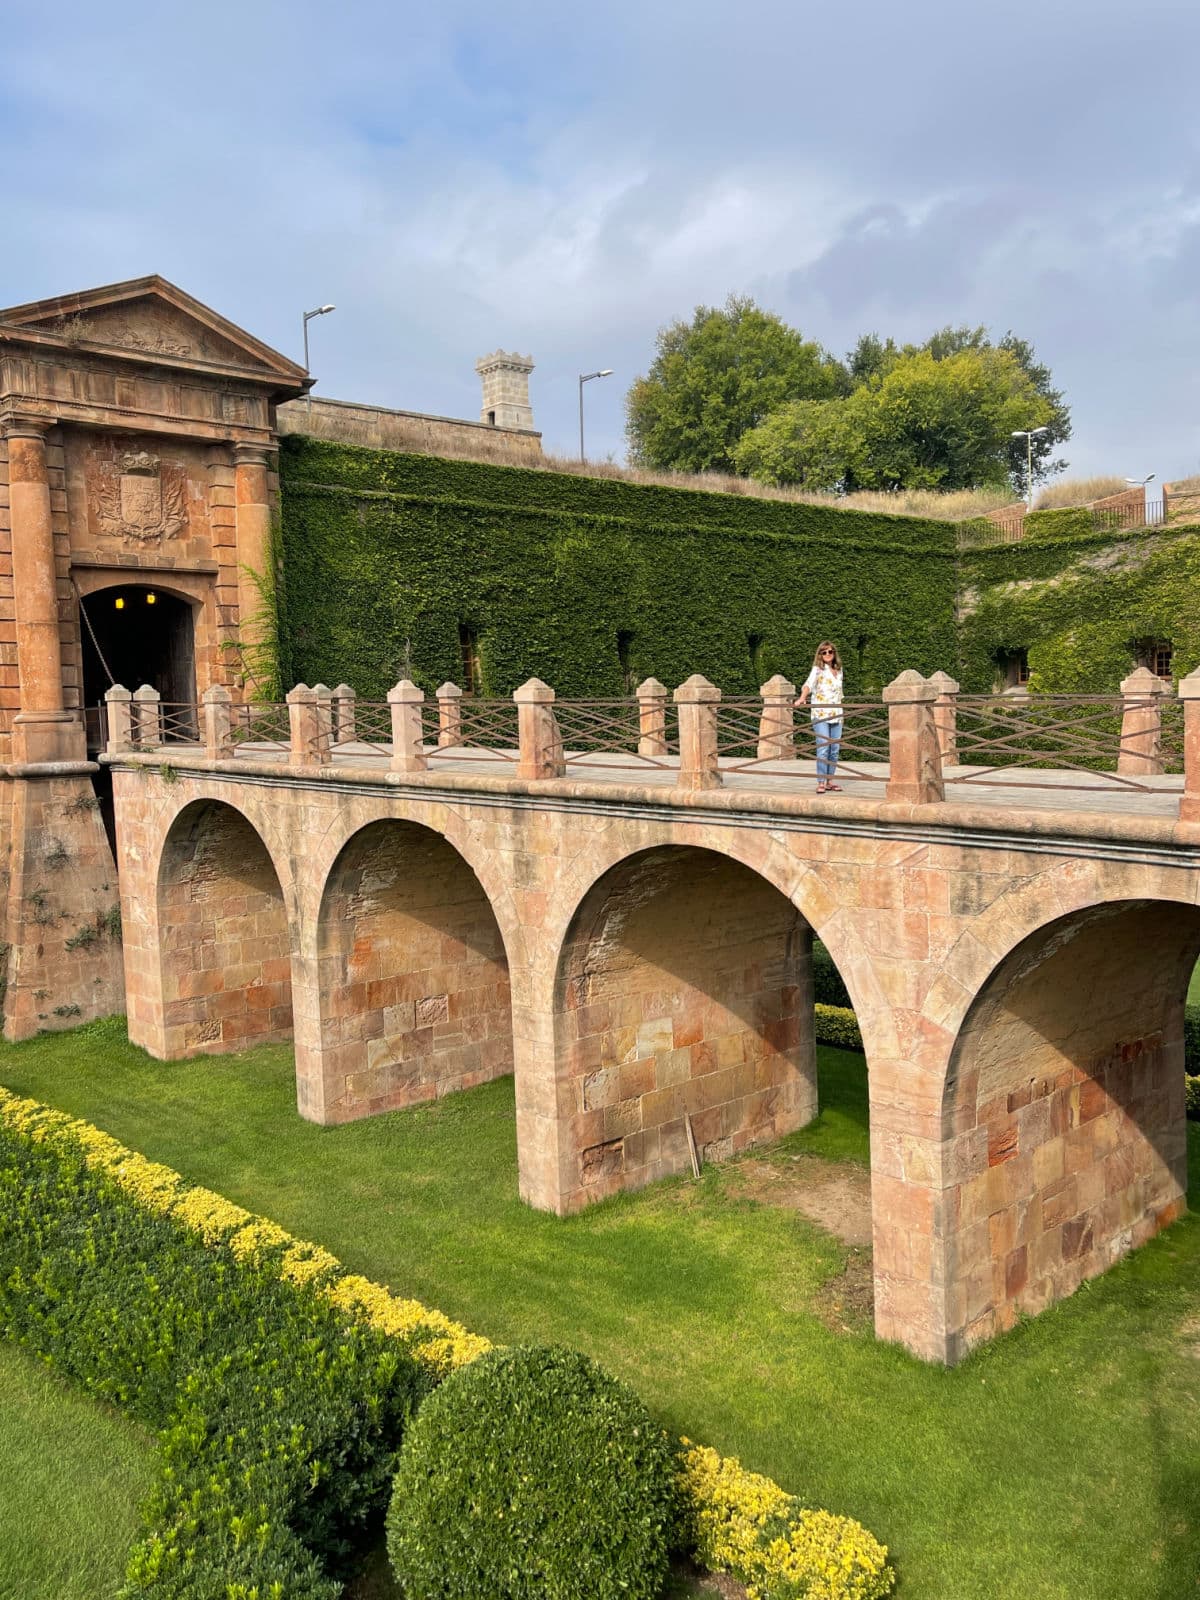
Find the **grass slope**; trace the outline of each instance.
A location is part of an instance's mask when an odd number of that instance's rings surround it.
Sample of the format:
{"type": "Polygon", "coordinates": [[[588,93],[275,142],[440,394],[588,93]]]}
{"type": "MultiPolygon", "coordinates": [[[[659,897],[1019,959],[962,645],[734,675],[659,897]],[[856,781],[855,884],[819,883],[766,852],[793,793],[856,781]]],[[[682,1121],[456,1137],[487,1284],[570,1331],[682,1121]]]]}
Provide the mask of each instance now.
{"type": "MultiPolygon", "coordinates": [[[[904,1600],[1111,1600],[1178,1600],[1196,1592],[1200,1539],[1200,1218],[1193,1214],[1102,1279],[949,1372],[925,1366],[868,1334],[834,1332],[821,1317],[823,1298],[842,1272],[849,1253],[795,1213],[740,1198],[736,1176],[711,1168],[699,1184],[675,1180],[564,1220],[531,1211],[517,1201],[512,1083],[507,1080],[424,1107],[323,1131],[296,1117],[290,1051],[280,1048],[169,1065],[150,1060],[109,1023],[2,1048],[0,1082],[91,1119],[128,1143],[334,1250],[347,1264],[438,1307],[498,1341],[560,1340],[586,1350],[635,1384],[668,1425],[741,1458],[816,1502],[859,1517],[893,1548],[904,1600]]],[[[822,1050],[822,1119],[771,1153],[780,1162],[799,1151],[866,1159],[866,1102],[861,1057],[822,1050]]],[[[1200,1150],[1193,1141],[1193,1193],[1200,1178],[1200,1150]]]]}
{"type": "Polygon", "coordinates": [[[5,1600],[98,1600],[115,1592],[124,1575],[125,1562],[138,1527],[138,1506],[151,1485],[155,1448],[151,1439],[115,1412],[67,1384],[18,1347],[0,1341],[0,1596],[5,1600]]]}

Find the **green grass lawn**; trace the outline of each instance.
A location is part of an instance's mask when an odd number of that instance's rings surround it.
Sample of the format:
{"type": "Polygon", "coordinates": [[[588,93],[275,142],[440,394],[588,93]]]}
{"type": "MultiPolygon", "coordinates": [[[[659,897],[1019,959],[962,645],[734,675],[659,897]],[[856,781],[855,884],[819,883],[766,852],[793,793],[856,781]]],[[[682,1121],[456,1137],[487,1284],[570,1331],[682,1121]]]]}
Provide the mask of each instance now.
{"type": "MultiPolygon", "coordinates": [[[[813,1501],[859,1517],[893,1549],[903,1600],[1182,1600],[1200,1590],[1200,1217],[1193,1214],[1102,1279],[947,1373],[874,1341],[865,1325],[838,1332],[828,1314],[850,1252],[790,1209],[750,1201],[735,1166],[616,1199],[569,1220],[532,1212],[517,1201],[512,1081],[503,1081],[431,1105],[324,1131],[296,1117],[290,1051],[271,1047],[236,1057],[158,1064],[130,1046],[111,1022],[0,1049],[0,1082],[91,1119],[128,1143],[333,1250],[350,1266],[440,1308],[499,1341],[559,1340],[587,1350],[634,1384],[669,1426],[739,1457],[813,1501]]],[[[822,1118],[770,1154],[780,1164],[799,1152],[866,1160],[866,1095],[861,1057],[821,1051],[822,1118]]],[[[1192,1185],[1200,1179],[1200,1141],[1193,1140],[1192,1185]]]]}
{"type": "Polygon", "coordinates": [[[0,1596],[5,1600],[98,1600],[115,1592],[124,1574],[126,1558],[138,1528],[138,1506],[149,1488],[154,1471],[155,1443],[127,1420],[66,1383],[25,1352],[0,1340],[0,1596]]]}

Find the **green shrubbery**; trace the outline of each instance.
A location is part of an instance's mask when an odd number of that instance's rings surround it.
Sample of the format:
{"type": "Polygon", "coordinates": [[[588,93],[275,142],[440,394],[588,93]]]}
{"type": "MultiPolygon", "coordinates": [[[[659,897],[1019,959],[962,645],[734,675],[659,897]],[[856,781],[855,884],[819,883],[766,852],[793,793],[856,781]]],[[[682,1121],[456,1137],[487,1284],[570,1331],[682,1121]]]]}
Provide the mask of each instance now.
{"type": "Polygon", "coordinates": [[[843,646],[849,692],[877,691],[903,668],[951,669],[954,656],[954,527],[950,523],[402,454],[291,436],[281,443],[283,582],[279,595],[284,681],[348,683],[362,696],[380,700],[405,670],[429,693],[445,679],[463,682],[465,641],[478,653],[485,693],[504,696],[535,674],[563,696],[616,696],[651,674],[670,685],[702,672],[727,695],[754,693],[776,671],[803,680],[818,639],[829,634],[843,646]]]}
{"type": "MultiPolygon", "coordinates": [[[[219,1198],[195,1189],[198,1228],[154,1206],[176,1176],[132,1156],[122,1185],[90,1163],[87,1144],[59,1130],[69,1120],[6,1097],[0,1124],[0,1331],[162,1434],[159,1479],[147,1511],[148,1531],[130,1557],[126,1594],[232,1600],[332,1600],[341,1587],[328,1576],[366,1518],[380,1515],[407,1417],[428,1383],[405,1344],[345,1315],[308,1286],[304,1265],[287,1236],[261,1227],[239,1246],[224,1238],[219,1198]],[[291,1248],[295,1283],[281,1273],[281,1256],[291,1248]]],[[[324,1259],[315,1251],[307,1260],[324,1271],[324,1259]]],[[[249,1220],[235,1206],[229,1217],[249,1220]]]]}
{"type": "Polygon", "coordinates": [[[813,940],[812,956],[814,999],[821,1006],[851,1009],[851,1000],[844,982],[826,947],[819,941],[813,940]]]}
{"type": "Polygon", "coordinates": [[[831,1046],[862,1051],[863,1047],[860,1029],[854,1012],[850,1008],[817,1003],[814,1008],[814,1029],[817,1042],[831,1046]]]}
{"type": "Polygon", "coordinates": [[[583,1355],[566,1349],[533,1347],[495,1351],[455,1373],[426,1401],[403,1446],[388,1521],[389,1554],[407,1600],[649,1600],[660,1592],[666,1575],[671,1531],[679,1519],[675,1453],[636,1395],[583,1355]]]}
{"type": "Polygon", "coordinates": [[[1200,1075],[1189,1074],[1186,1078],[1186,1113],[1189,1118],[1200,1120],[1200,1075]]]}

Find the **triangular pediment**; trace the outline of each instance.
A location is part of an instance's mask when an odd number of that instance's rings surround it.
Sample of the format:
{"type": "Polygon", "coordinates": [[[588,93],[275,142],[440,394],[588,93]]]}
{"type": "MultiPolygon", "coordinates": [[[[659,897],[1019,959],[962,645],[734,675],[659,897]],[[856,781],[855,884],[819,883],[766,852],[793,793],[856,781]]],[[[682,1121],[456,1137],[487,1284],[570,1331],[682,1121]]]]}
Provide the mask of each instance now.
{"type": "Polygon", "coordinates": [[[188,364],[193,363],[274,378],[289,386],[305,383],[303,368],[165,280],[156,276],[40,301],[0,311],[0,325],[23,330],[83,349],[102,349],[188,364]]]}

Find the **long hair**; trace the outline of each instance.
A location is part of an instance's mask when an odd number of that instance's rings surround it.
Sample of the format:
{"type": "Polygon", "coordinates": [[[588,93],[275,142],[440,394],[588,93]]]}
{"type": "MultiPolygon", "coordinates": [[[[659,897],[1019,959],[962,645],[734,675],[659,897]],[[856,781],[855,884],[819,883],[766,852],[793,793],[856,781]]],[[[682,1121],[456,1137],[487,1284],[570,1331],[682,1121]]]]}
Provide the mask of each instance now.
{"type": "Polygon", "coordinates": [[[833,651],[833,669],[842,672],[842,665],[836,645],[831,640],[823,640],[817,645],[813,663],[814,669],[819,669],[825,665],[821,658],[824,650],[829,649],[833,651]]]}

